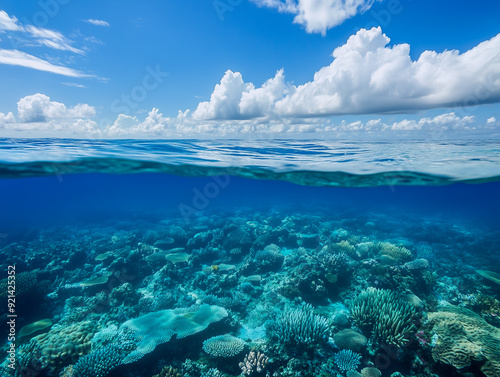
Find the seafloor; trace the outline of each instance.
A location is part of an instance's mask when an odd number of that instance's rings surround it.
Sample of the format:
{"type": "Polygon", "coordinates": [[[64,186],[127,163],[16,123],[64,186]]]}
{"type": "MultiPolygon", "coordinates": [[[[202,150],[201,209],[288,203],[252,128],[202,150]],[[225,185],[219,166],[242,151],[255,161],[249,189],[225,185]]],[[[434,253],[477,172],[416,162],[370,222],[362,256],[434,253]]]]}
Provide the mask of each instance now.
{"type": "MultiPolygon", "coordinates": [[[[430,218],[396,214],[337,212],[322,208],[303,210],[279,207],[261,210],[248,207],[225,211],[217,209],[192,217],[188,223],[177,216],[156,220],[136,219],[33,229],[15,238],[1,239],[2,270],[7,272],[7,264],[16,264],[16,356],[2,365],[2,376],[61,376],[68,377],[141,376],[375,376],[500,376],[500,276],[489,270],[499,262],[491,253],[498,250],[499,230],[489,230],[435,216],[430,218]]],[[[2,323],[7,323],[7,306],[2,304],[2,323]]],[[[3,279],[1,291],[6,302],[7,279],[3,279]]]]}

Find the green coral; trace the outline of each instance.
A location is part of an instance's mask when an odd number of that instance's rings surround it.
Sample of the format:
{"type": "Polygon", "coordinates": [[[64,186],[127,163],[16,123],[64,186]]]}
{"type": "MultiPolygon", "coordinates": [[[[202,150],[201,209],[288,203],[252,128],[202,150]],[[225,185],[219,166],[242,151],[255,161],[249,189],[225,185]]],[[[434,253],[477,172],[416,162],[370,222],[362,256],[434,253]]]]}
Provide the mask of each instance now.
{"type": "Polygon", "coordinates": [[[394,292],[388,290],[372,288],[368,289],[360,293],[353,301],[351,305],[351,315],[355,324],[364,331],[369,331],[374,340],[394,345],[401,346],[405,344],[409,341],[408,335],[415,329],[414,321],[416,320],[417,316],[415,309],[394,292]]]}

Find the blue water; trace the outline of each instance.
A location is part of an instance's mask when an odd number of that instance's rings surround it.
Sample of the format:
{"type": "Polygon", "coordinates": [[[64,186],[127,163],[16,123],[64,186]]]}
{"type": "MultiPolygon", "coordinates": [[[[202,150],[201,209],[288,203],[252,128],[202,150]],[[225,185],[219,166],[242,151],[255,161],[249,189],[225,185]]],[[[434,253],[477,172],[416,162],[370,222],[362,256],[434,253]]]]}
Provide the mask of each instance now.
{"type": "MultiPolygon", "coordinates": [[[[241,373],[238,365],[246,354],[227,360],[208,356],[202,349],[203,341],[213,336],[228,333],[243,338],[242,329],[266,328],[265,337],[259,341],[247,339],[247,348],[265,352],[271,359],[265,369],[276,375],[345,375],[333,359],[338,350],[326,343],[329,337],[348,327],[362,333],[370,340],[360,352],[362,363],[357,370],[375,364],[387,377],[394,373],[448,376],[460,375],[459,369],[440,360],[431,344],[434,328],[421,327],[429,313],[440,312],[441,305],[450,304],[476,312],[491,326],[500,327],[500,286],[475,271],[500,272],[500,145],[499,141],[397,142],[315,141],[100,141],[0,139],[0,270],[6,278],[9,265],[16,265],[17,274],[37,270],[40,287],[21,292],[17,302],[17,329],[42,319],[51,319],[53,332],[88,318],[97,324],[91,335],[145,314],[202,304],[218,305],[230,311],[232,325],[207,328],[192,339],[193,347],[187,351],[179,339],[162,344],[144,360],[130,364],[131,369],[109,368],[108,375],[154,376],[166,365],[174,366],[182,375],[206,376],[210,368],[218,368],[212,375],[231,376],[241,373]],[[385,345],[349,316],[355,297],[368,286],[416,296],[423,301],[408,344],[401,345],[398,357],[392,358],[389,367],[376,363],[385,345]],[[272,322],[282,313],[297,307],[302,302],[312,303],[315,313],[333,321],[327,335],[313,345],[288,344],[275,334],[272,322]],[[80,318],[76,313],[93,305],[103,287],[65,290],[104,272],[112,274],[108,283],[112,292],[130,288],[130,300],[120,299],[80,318]],[[348,256],[348,278],[338,271],[339,283],[327,282],[331,277],[323,266],[326,249],[333,256],[343,240],[359,252],[348,256]],[[366,242],[378,245],[387,242],[411,251],[410,259],[388,262],[378,251],[361,252],[366,242]],[[277,245],[284,260],[282,267],[250,271],[266,244],[277,245]],[[152,261],[150,254],[180,252],[188,254],[189,261],[178,263],[152,261]],[[170,298],[164,303],[142,308],[148,289],[153,296],[170,298]],[[430,265],[424,270],[408,270],[404,264],[423,257],[430,265]],[[251,240],[228,240],[236,228],[245,231],[251,240]],[[154,290],[151,283],[161,271],[171,271],[154,290]],[[349,318],[346,324],[333,323],[343,307],[349,318]],[[112,280],[116,274],[124,274],[130,264],[134,278],[112,280]],[[262,276],[257,288],[244,280],[255,273],[262,276]],[[289,359],[308,360],[309,366],[286,366],[289,359]],[[284,294],[282,283],[300,286],[298,292],[284,294]],[[235,267],[228,273],[214,269],[225,263],[235,267]],[[118,254],[112,259],[95,259],[106,251],[118,254]],[[174,228],[186,233],[179,240],[168,232],[174,228]],[[211,235],[205,241],[194,241],[203,231],[211,235]],[[177,347],[170,357],[159,351],[177,347]],[[318,294],[307,285],[323,286],[318,294]],[[426,342],[417,341],[420,329],[426,342]],[[189,373],[186,359],[195,364],[189,373]],[[476,303],[487,298],[489,307],[476,303]],[[426,362],[417,367],[416,356],[426,362]]],[[[71,375],[67,368],[83,368],[84,355],[95,355],[100,346],[96,342],[81,355],[38,366],[45,376],[71,375]]],[[[18,367],[13,371],[4,365],[3,375],[20,376],[28,358],[33,363],[38,356],[28,357],[25,345],[40,342],[29,336],[18,341],[18,367]]],[[[477,360],[463,370],[480,377],[483,363],[477,360]]]]}

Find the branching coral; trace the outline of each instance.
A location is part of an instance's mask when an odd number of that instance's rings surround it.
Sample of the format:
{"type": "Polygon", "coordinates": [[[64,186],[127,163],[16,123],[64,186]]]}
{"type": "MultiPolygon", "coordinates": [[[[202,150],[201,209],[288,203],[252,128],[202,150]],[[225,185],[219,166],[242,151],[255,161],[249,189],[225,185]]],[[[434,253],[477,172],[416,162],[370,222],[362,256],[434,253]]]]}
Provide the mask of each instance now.
{"type": "Polygon", "coordinates": [[[414,321],[417,317],[415,309],[411,305],[404,301],[394,292],[387,290],[373,288],[369,288],[364,291],[352,302],[351,309],[351,313],[354,323],[360,328],[366,331],[371,331],[372,339],[395,345],[401,346],[409,341],[408,334],[415,329],[414,321]]]}
{"type": "Polygon", "coordinates": [[[330,326],[329,322],[326,318],[314,314],[312,306],[308,304],[305,304],[298,308],[285,311],[278,320],[277,325],[277,333],[280,340],[285,343],[304,343],[306,344],[316,342],[326,336],[330,326]]]}
{"type": "Polygon", "coordinates": [[[267,365],[269,360],[267,356],[259,351],[252,351],[246,355],[244,361],[239,363],[243,375],[247,375],[249,376],[255,373],[259,373],[263,372],[267,365]]]}

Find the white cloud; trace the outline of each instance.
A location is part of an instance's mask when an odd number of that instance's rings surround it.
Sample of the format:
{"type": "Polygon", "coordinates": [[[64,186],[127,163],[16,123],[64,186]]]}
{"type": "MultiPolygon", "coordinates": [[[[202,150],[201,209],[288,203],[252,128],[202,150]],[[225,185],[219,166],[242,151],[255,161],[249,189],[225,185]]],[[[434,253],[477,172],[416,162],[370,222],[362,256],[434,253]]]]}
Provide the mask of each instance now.
{"type": "Polygon", "coordinates": [[[274,78],[267,80],[261,87],[256,89],[253,83],[244,83],[241,73],[228,70],[222,78],[220,83],[216,85],[209,102],[200,102],[193,114],[194,119],[247,119],[267,116],[272,112],[274,104],[277,99],[282,98],[286,91],[287,85],[284,80],[283,70],[279,70],[276,74],[274,78]]]}
{"type": "Polygon", "coordinates": [[[91,76],[80,71],[67,67],[55,65],[44,60],[21,51],[0,49],[0,64],[5,64],[25,67],[71,77],[91,77],[91,76]]]}
{"type": "Polygon", "coordinates": [[[36,27],[31,25],[27,25],[25,29],[34,39],[37,43],[53,49],[65,51],[69,51],[74,53],[83,54],[84,51],[73,47],[70,45],[72,42],[62,35],[60,32],[43,28],[36,27]]]}
{"type": "Polygon", "coordinates": [[[108,27],[111,25],[107,22],[102,20],[94,19],[88,19],[84,21],[91,24],[98,26],[108,27]]]}
{"type": "Polygon", "coordinates": [[[410,56],[410,46],[406,44],[388,46],[389,39],[378,27],[367,30],[363,29],[350,37],[346,43],[334,50],[332,63],[316,72],[312,81],[296,86],[285,82],[283,71],[278,71],[275,77],[256,89],[253,83],[245,83],[240,72],[227,71],[220,83],[216,85],[209,101],[200,103],[193,115],[195,119],[247,119],[265,117],[272,119],[325,117],[335,115],[406,112],[443,107],[460,107],[500,101],[500,34],[461,54],[455,50],[442,52],[426,51],[414,62],[410,56]]]}
{"type": "Polygon", "coordinates": [[[30,25],[22,25],[15,16],[10,16],[4,11],[0,9],[0,33],[9,31],[9,38],[12,45],[12,49],[0,49],[0,64],[16,65],[43,71],[55,73],[73,77],[90,77],[90,76],[76,70],[62,66],[55,65],[45,60],[21,51],[23,47],[42,46],[61,51],[66,51],[78,54],[85,54],[83,50],[72,46],[73,42],[58,31],[30,25]]]}
{"type": "Polygon", "coordinates": [[[36,94],[27,96],[20,99],[17,104],[18,110],[18,114],[20,121],[27,123],[38,122],[46,122],[50,120],[56,120],[80,118],[86,118],[95,116],[95,108],[86,104],[78,104],[74,107],[68,108],[62,103],[51,101],[49,97],[43,94],[38,93],[36,94]]]}
{"type": "Polygon", "coordinates": [[[1,10],[0,11],[0,32],[11,31],[19,31],[23,30],[22,26],[19,23],[16,17],[10,17],[5,11],[1,10]]]}
{"type": "Polygon", "coordinates": [[[494,124],[496,123],[496,119],[495,117],[491,117],[487,119],[487,124],[494,124]]]}
{"type": "Polygon", "coordinates": [[[287,0],[251,0],[259,6],[274,8],[281,12],[295,14],[294,22],[303,25],[308,33],[320,33],[325,36],[327,30],[332,28],[341,24],[346,20],[366,11],[370,9],[374,2],[383,0],[287,0]]]}
{"type": "Polygon", "coordinates": [[[0,112],[0,127],[5,124],[8,123],[15,123],[16,121],[14,116],[12,112],[10,112],[6,114],[0,112]]]}

